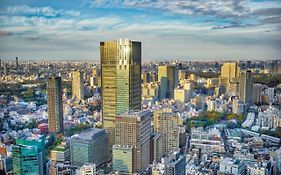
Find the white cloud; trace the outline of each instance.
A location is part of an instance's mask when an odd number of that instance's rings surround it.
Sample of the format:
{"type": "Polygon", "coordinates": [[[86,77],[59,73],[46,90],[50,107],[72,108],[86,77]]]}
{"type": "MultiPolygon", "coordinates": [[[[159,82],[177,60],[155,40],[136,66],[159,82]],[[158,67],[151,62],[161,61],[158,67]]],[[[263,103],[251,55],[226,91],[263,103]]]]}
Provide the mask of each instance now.
{"type": "Polygon", "coordinates": [[[7,7],[7,8],[0,11],[1,14],[12,15],[25,15],[38,16],[53,17],[62,16],[60,15],[67,16],[79,16],[80,14],[80,12],[79,11],[69,10],[63,10],[61,9],[57,10],[51,7],[32,7],[24,5],[20,6],[15,6],[7,7]]]}

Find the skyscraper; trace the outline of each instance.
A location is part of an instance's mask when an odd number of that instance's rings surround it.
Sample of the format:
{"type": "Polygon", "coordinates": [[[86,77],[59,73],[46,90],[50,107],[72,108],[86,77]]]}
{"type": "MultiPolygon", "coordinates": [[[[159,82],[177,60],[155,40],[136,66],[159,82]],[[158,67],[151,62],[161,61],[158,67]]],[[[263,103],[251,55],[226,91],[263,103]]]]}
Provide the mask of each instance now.
{"type": "Polygon", "coordinates": [[[76,72],[72,72],[72,98],[76,98],[80,100],[83,99],[84,99],[84,85],[83,76],[81,72],[79,71],[74,71],[76,72]]]}
{"type": "Polygon", "coordinates": [[[41,136],[37,138],[17,139],[15,144],[12,149],[13,155],[13,173],[16,175],[22,175],[31,174],[44,175],[46,171],[46,162],[45,141],[45,136],[41,136]]]}
{"type": "Polygon", "coordinates": [[[221,68],[220,85],[221,87],[222,85],[225,89],[227,94],[231,96],[238,96],[239,88],[239,83],[240,69],[238,63],[234,62],[227,62],[226,64],[225,62],[221,68]]]}
{"type": "Polygon", "coordinates": [[[164,108],[162,109],[158,109],[154,111],[154,131],[159,133],[161,134],[162,142],[162,151],[164,155],[168,154],[170,151],[175,150],[178,148],[179,148],[179,137],[178,120],[178,116],[174,113],[172,109],[168,108],[164,108]]]}
{"type": "Polygon", "coordinates": [[[118,40],[110,41],[100,43],[101,78],[102,80],[101,88],[102,92],[102,110],[103,126],[109,135],[109,144],[111,147],[114,143],[114,136],[115,120],[116,114],[120,114],[130,109],[138,110],[141,109],[141,43],[136,41],[132,41],[127,39],[122,39],[118,40]]]}
{"type": "Polygon", "coordinates": [[[50,133],[63,133],[64,129],[63,120],[63,113],[62,94],[62,86],[61,77],[50,77],[48,80],[47,90],[48,98],[48,129],[50,133]]]}
{"type": "Polygon", "coordinates": [[[251,71],[245,71],[247,72],[242,72],[240,73],[239,90],[239,96],[240,100],[244,103],[248,103],[246,104],[251,105],[252,101],[252,91],[253,83],[251,71]]]}
{"type": "MultiPolygon", "coordinates": [[[[148,110],[146,111],[139,111],[141,112],[129,111],[117,116],[116,119],[115,142],[115,149],[119,145],[132,147],[133,161],[133,173],[140,173],[144,172],[150,163],[150,135],[152,130],[151,125],[152,113],[148,110]]],[[[120,155],[117,157],[113,157],[113,165],[118,171],[118,166],[117,166],[120,155]]]]}
{"type": "Polygon", "coordinates": [[[240,73],[240,69],[238,65],[238,63],[234,62],[227,62],[226,64],[225,62],[221,68],[221,77],[224,78],[236,78],[238,77],[240,73]]]}
{"type": "Polygon", "coordinates": [[[8,67],[8,63],[5,63],[4,66],[4,75],[8,75],[8,70],[9,72],[8,67]]]}
{"type": "Polygon", "coordinates": [[[252,99],[252,103],[261,103],[262,101],[262,91],[263,87],[262,84],[253,84],[252,99]]]}
{"type": "Polygon", "coordinates": [[[16,70],[18,70],[18,65],[19,67],[18,61],[18,57],[16,57],[16,70]]]}
{"type": "Polygon", "coordinates": [[[158,69],[158,80],[160,83],[160,97],[161,99],[166,98],[173,98],[174,94],[174,90],[177,84],[176,83],[176,74],[175,67],[173,66],[159,66],[158,69]]]}

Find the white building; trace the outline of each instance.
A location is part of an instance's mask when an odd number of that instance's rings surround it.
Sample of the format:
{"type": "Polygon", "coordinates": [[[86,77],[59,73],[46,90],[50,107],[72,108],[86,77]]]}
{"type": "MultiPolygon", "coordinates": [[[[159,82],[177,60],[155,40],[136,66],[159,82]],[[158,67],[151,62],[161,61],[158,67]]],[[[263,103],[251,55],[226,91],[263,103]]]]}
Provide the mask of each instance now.
{"type": "Polygon", "coordinates": [[[191,129],[191,134],[190,147],[193,148],[201,148],[202,150],[203,151],[207,153],[214,152],[218,152],[222,153],[225,152],[224,145],[221,135],[220,131],[216,128],[212,128],[207,130],[205,130],[201,127],[196,128],[194,127],[192,128],[191,129]]]}
{"type": "Polygon", "coordinates": [[[271,103],[272,102],[274,101],[274,94],[275,88],[267,88],[266,90],[265,88],[265,93],[268,97],[271,103]]]}
{"type": "Polygon", "coordinates": [[[222,159],[220,163],[220,166],[218,174],[223,174],[240,175],[245,175],[246,171],[246,165],[243,161],[239,160],[235,160],[231,158],[225,157],[227,158],[222,159]]]}
{"type": "Polygon", "coordinates": [[[279,109],[273,106],[269,106],[266,110],[262,111],[260,108],[259,111],[258,116],[256,121],[256,125],[264,129],[269,129],[274,128],[281,127],[281,113],[279,109]]]}
{"type": "Polygon", "coordinates": [[[96,175],[96,168],[95,164],[87,164],[83,165],[80,169],[80,175],[96,175]]]}

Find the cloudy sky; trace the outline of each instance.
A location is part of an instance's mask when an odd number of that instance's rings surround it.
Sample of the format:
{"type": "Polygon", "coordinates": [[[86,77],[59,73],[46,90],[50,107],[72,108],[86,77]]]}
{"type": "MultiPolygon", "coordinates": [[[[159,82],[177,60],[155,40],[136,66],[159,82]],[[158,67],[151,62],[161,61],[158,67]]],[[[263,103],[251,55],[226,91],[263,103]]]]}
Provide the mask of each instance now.
{"type": "Polygon", "coordinates": [[[0,59],[13,59],[17,56],[21,59],[31,60],[42,59],[48,60],[84,59],[99,60],[99,41],[123,38],[128,38],[142,42],[142,57],[146,60],[167,60],[172,59],[191,60],[255,59],[259,60],[272,59],[281,59],[281,0],[276,0],[23,0],[0,0],[0,59]]]}

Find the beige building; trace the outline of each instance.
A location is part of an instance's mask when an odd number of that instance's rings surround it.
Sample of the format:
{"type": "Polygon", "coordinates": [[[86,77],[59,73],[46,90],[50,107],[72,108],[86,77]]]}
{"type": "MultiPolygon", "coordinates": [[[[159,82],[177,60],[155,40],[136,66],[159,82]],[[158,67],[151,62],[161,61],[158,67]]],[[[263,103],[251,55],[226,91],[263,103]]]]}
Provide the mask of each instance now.
{"type": "MultiPolygon", "coordinates": [[[[148,110],[146,111],[141,111],[137,112],[133,111],[129,111],[120,115],[119,114],[116,118],[115,141],[115,147],[118,145],[124,146],[128,146],[133,147],[133,173],[143,173],[150,164],[150,135],[152,131],[151,124],[152,117],[152,113],[148,110]]],[[[114,163],[119,163],[113,158],[113,167],[115,167],[114,163]]]]}
{"type": "Polygon", "coordinates": [[[109,135],[109,143],[110,147],[114,144],[115,122],[116,115],[124,112],[130,109],[139,110],[141,109],[141,43],[136,41],[132,41],[127,39],[116,40],[103,42],[100,43],[101,78],[102,104],[102,113],[103,127],[109,135]]]}
{"type": "Polygon", "coordinates": [[[160,133],[162,138],[162,150],[164,155],[168,154],[169,152],[178,148],[179,148],[179,140],[178,117],[176,113],[174,113],[172,109],[168,108],[164,108],[162,109],[158,109],[154,111],[154,131],[160,133]]]}
{"type": "Polygon", "coordinates": [[[83,165],[80,169],[80,175],[96,175],[97,174],[96,171],[96,165],[91,163],[83,165]]]}
{"type": "Polygon", "coordinates": [[[178,73],[178,80],[180,81],[186,79],[187,75],[185,71],[183,70],[179,70],[178,73]]]}
{"type": "Polygon", "coordinates": [[[78,100],[84,99],[84,87],[83,74],[79,71],[74,71],[76,72],[72,72],[72,98],[73,98],[80,99],[78,100]]]}
{"type": "Polygon", "coordinates": [[[179,101],[183,103],[186,103],[187,101],[187,97],[188,99],[187,94],[187,90],[186,90],[183,88],[179,87],[175,89],[174,92],[174,99],[175,101],[179,101]]]}
{"type": "Polygon", "coordinates": [[[61,162],[70,161],[70,151],[69,146],[68,146],[64,143],[60,145],[59,145],[52,150],[51,151],[51,160],[55,162],[61,162]]]}
{"type": "Polygon", "coordinates": [[[238,95],[239,85],[238,87],[239,80],[240,70],[239,66],[237,62],[227,62],[226,64],[225,62],[221,68],[220,85],[224,87],[227,94],[234,96],[238,95]]]}
{"type": "Polygon", "coordinates": [[[174,88],[175,88],[177,84],[175,74],[176,73],[175,68],[174,66],[159,66],[158,69],[158,82],[160,82],[160,97],[161,99],[166,98],[173,98],[174,88]]]}

